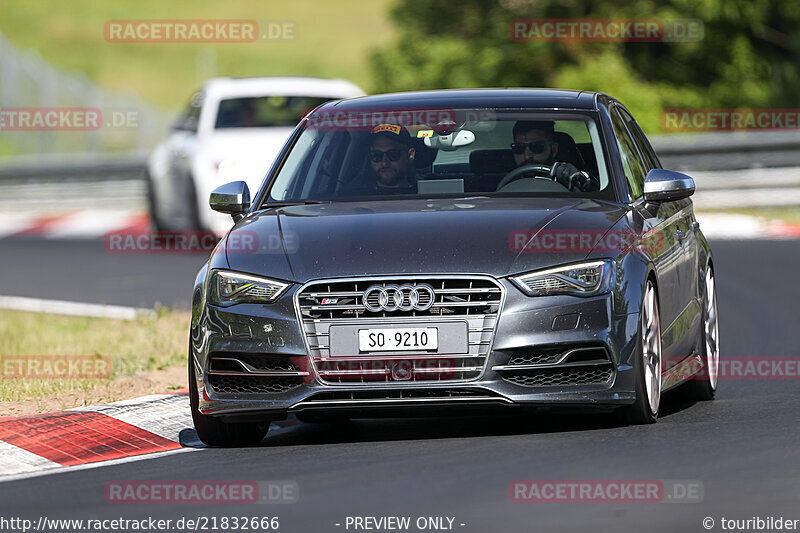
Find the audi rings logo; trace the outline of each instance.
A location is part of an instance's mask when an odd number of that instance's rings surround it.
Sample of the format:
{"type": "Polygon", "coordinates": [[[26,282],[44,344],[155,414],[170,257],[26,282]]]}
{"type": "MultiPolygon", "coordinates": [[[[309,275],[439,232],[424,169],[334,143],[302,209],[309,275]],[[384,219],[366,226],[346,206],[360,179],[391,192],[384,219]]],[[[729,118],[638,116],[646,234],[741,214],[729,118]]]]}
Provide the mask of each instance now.
{"type": "Polygon", "coordinates": [[[403,285],[389,285],[385,286],[373,285],[366,290],[363,295],[363,302],[367,310],[374,312],[388,311],[424,311],[430,308],[435,300],[435,294],[432,286],[425,284],[415,285],[405,284],[403,285]]]}

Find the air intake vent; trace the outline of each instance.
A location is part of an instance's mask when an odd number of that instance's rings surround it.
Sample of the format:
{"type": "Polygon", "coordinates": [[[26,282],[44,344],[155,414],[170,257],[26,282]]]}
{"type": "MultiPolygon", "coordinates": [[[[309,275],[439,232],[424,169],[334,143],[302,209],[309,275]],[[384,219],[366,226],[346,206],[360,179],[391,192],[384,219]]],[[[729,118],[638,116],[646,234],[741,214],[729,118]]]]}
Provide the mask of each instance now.
{"type": "Polygon", "coordinates": [[[208,374],[208,382],[214,392],[220,394],[280,394],[291,390],[301,385],[303,381],[301,377],[276,377],[254,376],[230,375],[208,374]]]}
{"type": "Polygon", "coordinates": [[[511,372],[503,375],[503,380],[522,386],[530,387],[551,386],[563,386],[597,384],[605,384],[610,381],[612,374],[612,367],[610,363],[602,366],[580,366],[576,367],[552,368],[511,372]]]}
{"type": "Polygon", "coordinates": [[[517,350],[510,355],[508,364],[493,366],[492,370],[497,371],[505,381],[521,386],[530,387],[563,386],[595,384],[601,385],[609,383],[613,376],[614,368],[606,348],[602,346],[560,346],[556,346],[522,349],[517,350]]]}

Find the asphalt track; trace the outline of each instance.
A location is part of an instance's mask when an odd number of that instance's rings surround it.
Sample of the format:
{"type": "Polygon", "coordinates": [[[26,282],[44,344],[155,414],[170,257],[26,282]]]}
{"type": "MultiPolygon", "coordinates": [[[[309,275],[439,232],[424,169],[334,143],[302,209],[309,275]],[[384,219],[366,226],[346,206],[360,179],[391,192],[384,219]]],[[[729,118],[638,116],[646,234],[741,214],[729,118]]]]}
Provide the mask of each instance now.
{"type": "MultiPolygon", "coordinates": [[[[701,520],[711,516],[720,531],[720,519],[766,517],[800,518],[800,383],[796,380],[723,380],[716,401],[691,404],[675,393],[666,398],[661,420],[654,426],[619,427],[611,416],[546,414],[443,419],[363,420],[341,425],[301,425],[271,431],[260,447],[244,449],[203,449],[137,461],[0,483],[0,516],[83,518],[170,518],[208,516],[278,516],[281,531],[304,532],[355,531],[344,527],[346,516],[412,516],[412,521],[419,516],[455,516],[454,530],[467,532],[596,531],[705,531],[701,520]],[[278,505],[117,505],[104,501],[104,484],[116,480],[289,480],[299,484],[299,503],[278,505]],[[703,483],[701,503],[514,503],[509,496],[509,483],[521,479],[584,480],[588,479],[685,480],[703,483]]],[[[101,243],[44,242],[0,240],[0,256],[4,258],[0,294],[143,306],[158,302],[186,307],[194,273],[204,260],[198,256],[107,256],[101,243]]],[[[798,306],[800,287],[794,280],[800,269],[800,241],[712,241],[717,268],[722,357],[800,356],[798,306]]],[[[193,442],[193,430],[186,428],[185,442],[193,442]]]]}
{"type": "Polygon", "coordinates": [[[17,237],[0,240],[0,254],[3,274],[0,278],[0,295],[15,296],[150,308],[157,304],[186,309],[190,307],[193,282],[198,271],[208,258],[208,253],[111,253],[102,240],[78,239],[72,240],[17,237]]]}

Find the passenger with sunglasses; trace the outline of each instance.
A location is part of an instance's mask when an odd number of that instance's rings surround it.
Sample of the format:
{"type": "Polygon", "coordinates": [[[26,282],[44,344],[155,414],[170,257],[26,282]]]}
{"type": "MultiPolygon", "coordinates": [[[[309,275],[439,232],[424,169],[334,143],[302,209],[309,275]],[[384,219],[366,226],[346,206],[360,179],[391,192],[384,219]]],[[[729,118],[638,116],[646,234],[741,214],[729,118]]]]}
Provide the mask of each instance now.
{"type": "Polygon", "coordinates": [[[517,167],[536,164],[551,166],[551,177],[556,181],[571,191],[585,192],[599,190],[599,180],[588,173],[580,170],[571,163],[557,160],[558,144],[554,139],[554,121],[527,121],[523,120],[515,123],[512,130],[513,140],[511,147],[517,167]]]}

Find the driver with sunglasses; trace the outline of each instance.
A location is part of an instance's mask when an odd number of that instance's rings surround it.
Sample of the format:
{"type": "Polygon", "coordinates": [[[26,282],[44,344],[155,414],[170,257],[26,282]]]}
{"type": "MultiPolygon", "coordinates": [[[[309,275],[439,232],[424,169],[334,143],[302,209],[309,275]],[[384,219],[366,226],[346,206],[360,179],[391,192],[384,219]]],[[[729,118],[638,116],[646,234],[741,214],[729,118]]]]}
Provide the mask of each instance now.
{"type": "Polygon", "coordinates": [[[598,179],[579,169],[569,162],[557,161],[558,144],[554,139],[554,121],[522,121],[515,122],[512,132],[514,140],[511,147],[517,167],[528,165],[544,165],[551,166],[551,177],[556,181],[571,191],[584,192],[600,190],[598,179]]]}
{"type": "Polygon", "coordinates": [[[368,159],[373,176],[373,180],[350,193],[369,195],[374,194],[413,194],[417,193],[416,182],[416,172],[414,164],[415,150],[409,133],[403,126],[392,124],[381,124],[374,127],[370,133],[370,144],[368,159]]]}

